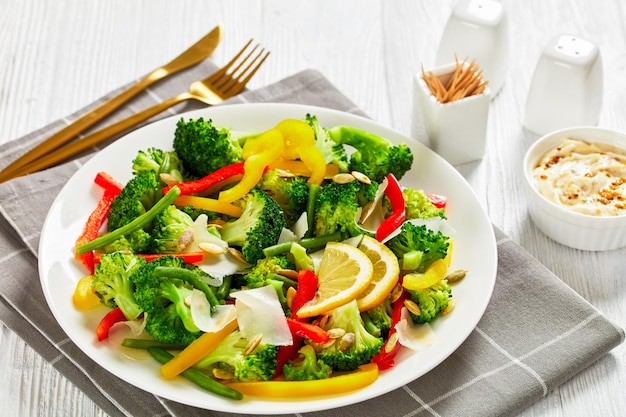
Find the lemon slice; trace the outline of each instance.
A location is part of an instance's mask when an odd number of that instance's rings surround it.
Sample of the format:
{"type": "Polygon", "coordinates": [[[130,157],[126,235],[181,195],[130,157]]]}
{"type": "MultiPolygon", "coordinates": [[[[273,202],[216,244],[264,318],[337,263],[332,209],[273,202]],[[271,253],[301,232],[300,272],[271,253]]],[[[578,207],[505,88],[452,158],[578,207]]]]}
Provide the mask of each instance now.
{"type": "Polygon", "coordinates": [[[306,303],[298,310],[297,314],[299,318],[311,317],[326,313],[355,299],[369,286],[373,275],[373,264],[365,253],[353,246],[344,243],[332,242],[327,244],[322,257],[317,274],[319,282],[317,291],[313,299],[306,303]]]}
{"type": "Polygon", "coordinates": [[[359,248],[369,258],[373,265],[373,274],[372,279],[369,285],[363,293],[357,297],[357,303],[360,311],[365,311],[375,307],[385,300],[398,282],[400,270],[398,259],[389,248],[372,237],[364,236],[359,248]]]}

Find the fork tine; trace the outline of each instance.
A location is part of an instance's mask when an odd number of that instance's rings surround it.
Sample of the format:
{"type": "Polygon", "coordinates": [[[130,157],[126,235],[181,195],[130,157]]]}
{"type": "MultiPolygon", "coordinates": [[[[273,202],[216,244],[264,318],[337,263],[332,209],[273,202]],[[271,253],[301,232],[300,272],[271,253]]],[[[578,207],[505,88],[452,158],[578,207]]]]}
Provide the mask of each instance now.
{"type": "Polygon", "coordinates": [[[217,82],[221,77],[225,75],[230,68],[238,61],[241,56],[253,41],[251,38],[244,47],[225,65],[210,76],[205,81],[213,84],[217,82]]]}
{"type": "Polygon", "coordinates": [[[252,59],[242,71],[235,76],[234,74],[252,55],[258,47],[258,44],[242,64],[234,71],[230,80],[222,87],[223,94],[227,94],[230,96],[238,94],[243,89],[258,70],[270,54],[270,52],[262,48],[252,59]]]}

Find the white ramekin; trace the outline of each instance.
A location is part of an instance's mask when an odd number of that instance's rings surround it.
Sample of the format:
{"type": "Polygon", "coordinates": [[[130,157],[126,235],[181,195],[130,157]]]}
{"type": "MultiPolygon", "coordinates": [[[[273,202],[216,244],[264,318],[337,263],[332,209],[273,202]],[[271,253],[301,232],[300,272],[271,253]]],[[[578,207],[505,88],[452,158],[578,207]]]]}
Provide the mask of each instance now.
{"type": "Polygon", "coordinates": [[[626,149],[626,134],[616,131],[595,127],[581,126],[558,130],[547,134],[538,139],[529,149],[526,154],[523,162],[524,182],[528,198],[528,211],[533,221],[538,228],[549,237],[562,244],[576,249],[596,251],[612,250],[626,246],[626,215],[616,216],[596,216],[581,214],[560,206],[550,201],[540,194],[534,186],[532,172],[538,161],[545,153],[558,145],[567,138],[579,139],[591,142],[602,142],[626,149]]]}

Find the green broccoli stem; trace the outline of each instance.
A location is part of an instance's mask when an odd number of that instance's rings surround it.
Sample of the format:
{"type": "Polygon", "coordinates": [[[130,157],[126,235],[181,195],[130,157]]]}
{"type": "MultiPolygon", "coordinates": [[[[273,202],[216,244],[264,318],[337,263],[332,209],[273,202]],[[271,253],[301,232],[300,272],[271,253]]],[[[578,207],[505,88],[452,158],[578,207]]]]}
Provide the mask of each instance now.
{"type": "Polygon", "coordinates": [[[321,186],[317,184],[311,184],[309,187],[309,191],[307,205],[306,209],[307,211],[307,225],[308,227],[304,237],[309,239],[312,235],[314,230],[315,223],[315,219],[316,203],[317,197],[321,189],[321,186]]]}
{"type": "Polygon", "coordinates": [[[159,342],[155,340],[149,339],[142,339],[126,338],[122,341],[121,345],[128,348],[145,350],[151,348],[159,348],[169,350],[183,350],[187,345],[183,344],[171,343],[165,343],[159,342]]]}
{"type": "Polygon", "coordinates": [[[375,325],[370,317],[367,313],[361,314],[365,329],[371,334],[376,337],[381,337],[381,329],[375,325]]]}
{"type": "Polygon", "coordinates": [[[83,254],[93,250],[99,249],[113,243],[122,237],[145,227],[160,213],[173,203],[180,194],[180,189],[177,187],[172,187],[153,207],[130,222],[123,226],[111,232],[101,236],[85,244],[78,246],[76,249],[77,254],[83,254]]]}
{"type": "MultiPolygon", "coordinates": [[[[228,387],[210,377],[210,376],[199,370],[194,368],[188,368],[180,374],[193,383],[206,390],[218,395],[235,400],[239,400],[243,399],[243,393],[228,387]]],[[[164,349],[152,347],[148,349],[149,354],[160,363],[164,364],[170,361],[174,356],[165,350],[164,349]]]]}
{"type": "Polygon", "coordinates": [[[323,247],[328,243],[334,241],[339,241],[342,239],[341,232],[338,231],[333,233],[314,237],[301,239],[296,241],[284,242],[268,247],[263,250],[263,254],[267,257],[275,256],[289,252],[294,242],[299,244],[307,249],[318,249],[323,247]]]}
{"type": "Polygon", "coordinates": [[[153,275],[157,277],[164,277],[183,280],[204,293],[206,296],[208,301],[212,308],[220,304],[220,303],[212,289],[208,285],[207,283],[203,281],[197,273],[188,269],[179,267],[174,267],[158,266],[153,270],[153,275]]]}

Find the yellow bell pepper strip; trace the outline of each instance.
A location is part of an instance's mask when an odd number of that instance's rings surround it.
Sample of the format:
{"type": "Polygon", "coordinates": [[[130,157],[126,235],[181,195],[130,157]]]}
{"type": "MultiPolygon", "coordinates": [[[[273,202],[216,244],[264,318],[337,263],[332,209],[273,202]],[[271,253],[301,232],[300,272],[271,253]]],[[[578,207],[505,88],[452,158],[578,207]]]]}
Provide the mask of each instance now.
{"type": "Polygon", "coordinates": [[[419,290],[428,288],[438,283],[442,279],[444,278],[448,268],[448,264],[445,259],[439,259],[431,264],[424,273],[409,273],[403,276],[403,287],[409,290],[419,290]]]}
{"type": "Polygon", "coordinates": [[[308,182],[310,184],[321,184],[324,179],[326,171],[326,166],[325,159],[321,151],[315,145],[315,135],[313,130],[309,124],[303,120],[291,119],[284,119],[275,126],[283,135],[285,147],[282,158],[286,160],[295,160],[299,158],[311,172],[308,182]]]}
{"type": "Polygon", "coordinates": [[[89,275],[83,277],[78,281],[72,296],[72,300],[75,307],[80,310],[87,310],[95,307],[100,305],[100,299],[96,294],[92,287],[92,282],[93,276],[89,275]]]}
{"type": "Polygon", "coordinates": [[[423,274],[415,273],[410,273],[403,276],[403,287],[410,290],[418,290],[428,288],[438,282],[445,277],[448,269],[450,267],[454,243],[452,239],[450,238],[447,252],[445,257],[434,262],[427,269],[423,274]]]}
{"type": "Polygon", "coordinates": [[[392,213],[386,218],[383,221],[376,230],[376,239],[381,242],[402,225],[406,217],[405,202],[401,187],[396,177],[392,174],[388,174],[387,178],[388,184],[384,191],[392,207],[392,213]]]}
{"type": "Polygon", "coordinates": [[[181,195],[172,203],[177,206],[184,207],[190,205],[197,209],[201,209],[229,215],[235,217],[240,217],[242,213],[242,208],[220,200],[211,198],[188,195],[181,195]]]}
{"type": "Polygon", "coordinates": [[[341,394],[363,388],[375,382],[379,374],[379,370],[376,364],[372,363],[368,363],[359,367],[356,371],[324,379],[317,380],[297,381],[285,381],[281,380],[246,382],[238,382],[226,384],[227,386],[240,392],[245,395],[248,395],[265,398],[279,398],[310,397],[341,394]]]}
{"type": "Polygon", "coordinates": [[[231,203],[245,196],[260,180],[267,166],[273,162],[281,156],[284,150],[284,141],[281,132],[276,129],[271,129],[258,136],[249,138],[245,142],[242,151],[242,157],[244,160],[244,174],[239,183],[229,189],[220,192],[218,200],[227,203],[231,203]]]}
{"type": "MultiPolygon", "coordinates": [[[[206,192],[214,188],[221,187],[235,181],[239,181],[244,173],[244,162],[239,162],[222,167],[206,176],[196,180],[188,181],[176,184],[180,189],[182,195],[196,194],[202,192],[206,192]]],[[[166,194],[173,185],[164,188],[162,193],[166,194]]]]}
{"type": "Polygon", "coordinates": [[[195,340],[173,358],[162,366],[160,370],[163,377],[167,379],[172,379],[186,370],[195,364],[214,349],[223,339],[237,328],[237,321],[233,320],[220,330],[216,332],[209,333],[205,333],[195,340]]]}
{"type": "MultiPolygon", "coordinates": [[[[305,165],[303,161],[299,160],[291,160],[279,159],[269,165],[268,170],[277,169],[281,170],[286,171],[296,176],[311,177],[311,170],[305,165]]],[[[335,164],[326,164],[324,178],[331,178],[335,175],[339,173],[339,166],[335,164]]]]}
{"type": "MultiPolygon", "coordinates": [[[[244,396],[239,392],[222,384],[201,371],[193,368],[189,368],[182,372],[181,375],[198,386],[208,391],[221,396],[235,400],[241,400],[244,396]]],[[[150,355],[161,364],[167,364],[173,357],[169,352],[164,349],[156,347],[149,347],[147,350],[150,355]]]]}

